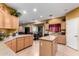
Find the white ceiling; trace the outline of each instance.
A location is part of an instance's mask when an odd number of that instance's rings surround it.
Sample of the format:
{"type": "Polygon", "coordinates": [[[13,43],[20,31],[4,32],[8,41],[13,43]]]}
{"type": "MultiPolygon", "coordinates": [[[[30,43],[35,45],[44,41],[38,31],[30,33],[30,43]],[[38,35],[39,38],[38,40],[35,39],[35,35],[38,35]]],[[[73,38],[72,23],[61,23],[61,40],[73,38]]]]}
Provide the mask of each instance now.
{"type": "Polygon", "coordinates": [[[26,23],[31,22],[35,20],[42,20],[47,19],[52,17],[49,16],[50,14],[53,15],[53,17],[56,17],[63,16],[68,12],[73,9],[77,7],[79,7],[79,3],[8,3],[6,4],[16,9],[20,12],[22,13],[22,16],[20,18],[20,23],[26,23]],[[36,8],[37,10],[37,12],[34,12],[33,9],[36,8]],[[24,14],[23,13],[23,9],[24,10],[28,13],[24,14]],[[40,16],[43,16],[41,19],[40,16]]]}

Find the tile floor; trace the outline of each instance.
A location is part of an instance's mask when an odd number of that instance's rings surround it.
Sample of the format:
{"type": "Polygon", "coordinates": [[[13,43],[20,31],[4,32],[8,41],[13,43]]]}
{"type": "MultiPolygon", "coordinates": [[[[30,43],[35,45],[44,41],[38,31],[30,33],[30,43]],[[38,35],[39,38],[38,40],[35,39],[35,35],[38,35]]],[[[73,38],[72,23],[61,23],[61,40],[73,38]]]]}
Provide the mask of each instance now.
{"type": "MultiPolygon", "coordinates": [[[[16,54],[18,56],[39,56],[39,40],[35,41],[34,40],[33,46],[27,48],[21,51],[16,54]]],[[[56,54],[56,56],[79,56],[79,52],[69,47],[68,47],[65,45],[58,44],[58,50],[56,54]]]]}

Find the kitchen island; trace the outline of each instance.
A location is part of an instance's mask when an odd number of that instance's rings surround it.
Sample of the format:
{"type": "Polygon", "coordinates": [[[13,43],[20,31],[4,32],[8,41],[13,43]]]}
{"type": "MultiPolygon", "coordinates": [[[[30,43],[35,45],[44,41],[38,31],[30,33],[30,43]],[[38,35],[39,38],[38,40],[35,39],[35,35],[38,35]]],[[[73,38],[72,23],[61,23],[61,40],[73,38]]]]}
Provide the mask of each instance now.
{"type": "Polygon", "coordinates": [[[0,56],[16,56],[16,52],[20,52],[19,51],[29,47],[32,46],[33,42],[33,35],[29,34],[25,35],[19,35],[6,38],[2,41],[0,41],[0,56]]]}
{"type": "Polygon", "coordinates": [[[39,51],[40,49],[39,53],[40,51],[40,56],[54,56],[56,54],[57,50],[57,36],[53,35],[48,35],[50,36],[45,36],[40,38],[40,48],[39,51]]]}

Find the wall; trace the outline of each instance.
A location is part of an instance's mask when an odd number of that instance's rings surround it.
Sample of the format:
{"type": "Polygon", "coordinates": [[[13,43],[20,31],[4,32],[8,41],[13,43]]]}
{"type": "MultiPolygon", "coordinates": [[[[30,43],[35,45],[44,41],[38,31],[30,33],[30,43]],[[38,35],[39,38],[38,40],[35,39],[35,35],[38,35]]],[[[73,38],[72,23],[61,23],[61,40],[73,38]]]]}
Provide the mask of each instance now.
{"type": "Polygon", "coordinates": [[[79,7],[75,9],[66,14],[66,20],[69,20],[74,18],[79,17],[79,7]]]}
{"type": "Polygon", "coordinates": [[[66,37],[67,41],[66,39],[67,43],[67,47],[68,46],[77,50],[79,50],[79,46],[78,48],[79,44],[78,45],[79,41],[78,38],[79,40],[79,7],[75,9],[66,14],[66,37]]]}
{"type": "Polygon", "coordinates": [[[50,19],[46,25],[46,23],[44,24],[45,30],[49,30],[49,24],[55,24],[60,23],[61,25],[61,30],[64,29],[66,29],[66,22],[63,22],[62,19],[64,18],[60,17],[58,18],[50,19]]]}
{"type": "Polygon", "coordinates": [[[33,24],[28,24],[23,27],[30,27],[30,32],[32,32],[33,24]]]}
{"type": "Polygon", "coordinates": [[[25,32],[25,30],[23,26],[22,25],[20,26],[19,27],[18,31],[21,32],[25,32]]]}

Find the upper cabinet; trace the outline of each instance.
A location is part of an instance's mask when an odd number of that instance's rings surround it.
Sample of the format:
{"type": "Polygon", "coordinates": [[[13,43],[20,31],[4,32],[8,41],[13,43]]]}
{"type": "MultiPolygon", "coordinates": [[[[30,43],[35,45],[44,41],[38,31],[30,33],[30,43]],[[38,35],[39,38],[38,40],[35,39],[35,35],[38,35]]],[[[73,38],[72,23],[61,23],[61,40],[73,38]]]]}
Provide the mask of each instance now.
{"type": "Polygon", "coordinates": [[[19,24],[19,20],[18,17],[17,17],[10,15],[11,14],[7,11],[8,10],[1,5],[0,6],[0,28],[5,29],[18,29],[19,24]]]}
{"type": "Polygon", "coordinates": [[[11,22],[11,16],[10,15],[5,13],[4,16],[4,28],[9,29],[11,28],[11,24],[12,20],[11,22]]]}
{"type": "Polygon", "coordinates": [[[16,29],[17,28],[18,30],[19,26],[19,18],[14,16],[12,16],[12,21],[11,19],[12,23],[11,24],[13,29],[16,29]]]}
{"type": "Polygon", "coordinates": [[[3,28],[4,24],[3,25],[4,18],[2,13],[0,11],[0,28],[3,28]]]}

